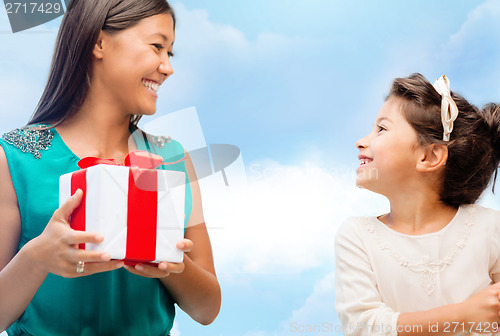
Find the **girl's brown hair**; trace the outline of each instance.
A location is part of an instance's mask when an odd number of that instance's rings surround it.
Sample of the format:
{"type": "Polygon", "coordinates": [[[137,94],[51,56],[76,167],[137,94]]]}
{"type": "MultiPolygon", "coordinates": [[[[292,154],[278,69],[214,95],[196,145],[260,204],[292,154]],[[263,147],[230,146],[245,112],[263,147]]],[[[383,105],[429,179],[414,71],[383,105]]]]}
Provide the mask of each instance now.
{"type": "MultiPolygon", "coordinates": [[[[54,127],[69,118],[79,110],[87,96],[90,87],[92,52],[101,30],[109,34],[113,34],[133,26],[143,19],[155,15],[167,13],[172,16],[175,30],[175,15],[173,10],[166,0],[72,0],[69,5],[62,21],[57,38],[48,80],[45,89],[37,106],[28,124],[43,123],[51,123],[54,127]]],[[[140,118],[139,116],[131,116],[131,123],[136,125],[140,118]]]]}
{"type": "Polygon", "coordinates": [[[493,186],[495,181],[500,160],[500,105],[491,103],[486,105],[480,110],[458,94],[451,91],[451,95],[457,106],[459,111],[449,142],[443,141],[443,127],[441,121],[441,96],[427,79],[417,72],[406,78],[396,78],[393,83],[388,98],[395,97],[402,99],[402,107],[403,115],[417,133],[419,141],[422,145],[441,144],[448,146],[448,158],[444,169],[444,181],[440,195],[442,202],[448,205],[455,206],[475,203],[490,182],[494,173],[493,186]]]}

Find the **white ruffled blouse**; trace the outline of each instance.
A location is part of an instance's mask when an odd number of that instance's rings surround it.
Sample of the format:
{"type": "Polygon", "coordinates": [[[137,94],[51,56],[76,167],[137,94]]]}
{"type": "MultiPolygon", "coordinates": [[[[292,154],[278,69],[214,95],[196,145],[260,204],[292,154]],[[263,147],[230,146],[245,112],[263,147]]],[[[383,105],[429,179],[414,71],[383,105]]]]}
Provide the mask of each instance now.
{"type": "MultiPolygon", "coordinates": [[[[500,280],[500,211],[493,210],[476,205],[467,205],[459,208],[455,216],[448,225],[438,232],[420,235],[408,235],[394,231],[374,217],[352,217],[346,220],[338,231],[335,241],[336,267],[335,291],[336,295],[336,310],[342,324],[344,335],[397,335],[397,322],[400,313],[426,310],[463,301],[492,283],[500,280]]],[[[468,325],[449,324],[449,330],[461,331],[468,330],[468,325]]],[[[420,327],[425,331],[431,326],[425,325],[420,327]]]]}

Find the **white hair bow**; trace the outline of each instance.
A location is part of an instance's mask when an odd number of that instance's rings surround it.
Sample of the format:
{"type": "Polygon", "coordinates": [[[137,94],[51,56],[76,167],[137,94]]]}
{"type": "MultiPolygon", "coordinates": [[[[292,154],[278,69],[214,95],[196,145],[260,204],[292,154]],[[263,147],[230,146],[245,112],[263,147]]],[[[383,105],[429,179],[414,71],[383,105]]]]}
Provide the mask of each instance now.
{"type": "Polygon", "coordinates": [[[441,107],[441,118],[444,132],[443,133],[443,141],[450,141],[450,135],[453,130],[453,125],[458,115],[458,108],[451,96],[450,83],[447,77],[444,75],[437,79],[433,85],[437,92],[442,96],[441,107]]]}

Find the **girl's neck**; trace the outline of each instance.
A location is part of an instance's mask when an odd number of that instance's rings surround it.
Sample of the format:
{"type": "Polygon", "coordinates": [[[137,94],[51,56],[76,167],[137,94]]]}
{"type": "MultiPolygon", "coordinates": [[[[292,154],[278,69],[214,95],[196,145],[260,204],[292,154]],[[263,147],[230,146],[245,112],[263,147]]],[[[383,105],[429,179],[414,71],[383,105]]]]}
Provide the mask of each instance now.
{"type": "Polygon", "coordinates": [[[429,233],[438,232],[451,222],[457,212],[457,208],[443,204],[440,200],[438,194],[434,193],[419,193],[421,194],[389,199],[391,206],[390,213],[379,217],[380,220],[394,230],[403,233],[413,235],[419,235],[429,233]]]}

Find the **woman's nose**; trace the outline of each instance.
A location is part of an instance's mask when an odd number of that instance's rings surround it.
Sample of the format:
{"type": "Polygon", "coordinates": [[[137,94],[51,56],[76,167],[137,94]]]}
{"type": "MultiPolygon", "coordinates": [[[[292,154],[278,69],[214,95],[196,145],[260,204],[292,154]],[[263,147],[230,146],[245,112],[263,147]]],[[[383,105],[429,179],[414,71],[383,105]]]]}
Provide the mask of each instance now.
{"type": "Polygon", "coordinates": [[[170,59],[167,55],[162,61],[159,66],[159,68],[158,70],[168,78],[170,76],[174,73],[170,60],[170,59]]]}

